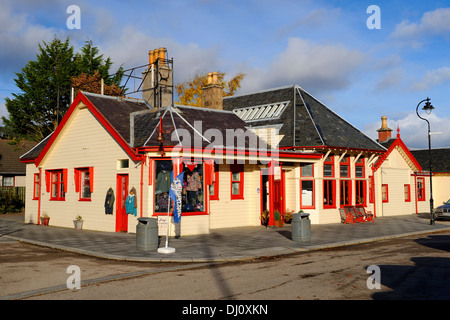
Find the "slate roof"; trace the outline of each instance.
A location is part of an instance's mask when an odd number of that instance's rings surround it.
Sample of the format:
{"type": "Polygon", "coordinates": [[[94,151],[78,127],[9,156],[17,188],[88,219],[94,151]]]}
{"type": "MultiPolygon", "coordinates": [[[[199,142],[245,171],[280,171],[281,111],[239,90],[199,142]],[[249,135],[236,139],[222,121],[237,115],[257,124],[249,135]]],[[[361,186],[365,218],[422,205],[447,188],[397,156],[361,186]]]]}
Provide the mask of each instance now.
{"type": "Polygon", "coordinates": [[[26,141],[15,143],[17,144],[11,144],[12,140],[0,140],[0,174],[24,175],[26,172],[26,164],[20,162],[20,156],[29,150],[37,144],[37,142],[26,141]]]}
{"type": "Polygon", "coordinates": [[[150,110],[151,106],[141,99],[133,99],[121,98],[85,92],[82,93],[88,98],[97,109],[116,130],[126,142],[130,143],[130,113],[136,112],[150,110]]]}
{"type": "MultiPolygon", "coordinates": [[[[450,173],[450,148],[437,148],[431,150],[432,170],[433,172],[450,173]]],[[[422,167],[424,171],[429,171],[428,149],[422,149],[420,150],[410,150],[410,151],[422,167]]]]}
{"type": "MultiPolygon", "coordinates": [[[[257,137],[254,133],[247,131],[247,124],[232,112],[228,111],[178,105],[173,107],[169,106],[161,109],[161,116],[164,145],[169,146],[179,145],[196,147],[221,147],[226,146],[227,142],[226,136],[231,132],[242,137],[241,133],[245,133],[249,138],[243,140],[242,148],[248,149],[257,148],[258,144],[257,137]]],[[[160,144],[157,139],[159,130],[159,114],[155,111],[144,112],[134,115],[135,138],[135,147],[156,146],[160,144]]],[[[237,148],[240,146],[233,139],[233,142],[237,148]]]]}
{"type": "Polygon", "coordinates": [[[385,151],[384,147],[366,135],[334,112],[299,86],[295,85],[286,87],[272,89],[256,93],[236,96],[226,97],[223,104],[225,110],[234,110],[256,106],[285,102],[290,101],[278,119],[272,119],[261,121],[247,121],[248,125],[257,126],[282,125],[279,133],[284,137],[280,143],[280,147],[315,147],[319,146],[364,149],[378,151],[385,151]]]}

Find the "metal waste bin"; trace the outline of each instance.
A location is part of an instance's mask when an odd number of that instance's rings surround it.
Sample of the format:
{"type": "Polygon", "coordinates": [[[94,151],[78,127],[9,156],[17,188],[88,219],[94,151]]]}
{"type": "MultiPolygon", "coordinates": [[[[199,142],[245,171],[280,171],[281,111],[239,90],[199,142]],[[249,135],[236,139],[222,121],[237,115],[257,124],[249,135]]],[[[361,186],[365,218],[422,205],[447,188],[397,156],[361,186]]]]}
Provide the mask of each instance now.
{"type": "Polygon", "coordinates": [[[157,218],[147,217],[138,218],[138,223],[136,227],[136,246],[137,250],[144,251],[157,250],[158,246],[158,233],[157,218]]]}
{"type": "Polygon", "coordinates": [[[307,242],[311,241],[311,222],[309,218],[309,214],[307,213],[295,213],[293,214],[292,225],[292,240],[296,242],[307,242]]]}

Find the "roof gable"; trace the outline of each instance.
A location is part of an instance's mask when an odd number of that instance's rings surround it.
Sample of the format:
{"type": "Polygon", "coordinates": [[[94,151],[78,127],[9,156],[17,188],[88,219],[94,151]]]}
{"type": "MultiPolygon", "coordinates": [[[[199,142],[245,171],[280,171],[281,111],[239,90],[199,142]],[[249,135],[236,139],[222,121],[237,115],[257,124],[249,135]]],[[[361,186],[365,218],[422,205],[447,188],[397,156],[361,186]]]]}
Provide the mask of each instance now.
{"type": "Polygon", "coordinates": [[[89,93],[79,92],[60,123],[54,132],[41,142],[38,147],[31,150],[20,158],[23,162],[35,155],[35,165],[39,165],[67,124],[74,111],[80,107],[86,107],[93,115],[111,135],[127,154],[134,160],[138,160],[139,157],[133,150],[125,139],[129,137],[129,116],[126,112],[139,109],[148,108],[144,103],[136,101],[123,103],[124,99],[98,95],[89,93]],[[126,114],[125,119],[119,119],[115,113],[115,111],[126,114]],[[125,109],[125,113],[119,109],[121,105],[125,109]],[[93,102],[95,100],[95,106],[93,102]]]}
{"type": "Polygon", "coordinates": [[[377,161],[374,165],[374,169],[375,171],[379,169],[389,156],[392,152],[394,149],[398,148],[406,159],[404,159],[408,161],[406,161],[413,171],[418,172],[422,171],[422,167],[413,155],[409,150],[401,139],[399,134],[398,134],[396,139],[390,139],[394,141],[389,141],[389,147],[386,153],[379,157],[377,161]]]}

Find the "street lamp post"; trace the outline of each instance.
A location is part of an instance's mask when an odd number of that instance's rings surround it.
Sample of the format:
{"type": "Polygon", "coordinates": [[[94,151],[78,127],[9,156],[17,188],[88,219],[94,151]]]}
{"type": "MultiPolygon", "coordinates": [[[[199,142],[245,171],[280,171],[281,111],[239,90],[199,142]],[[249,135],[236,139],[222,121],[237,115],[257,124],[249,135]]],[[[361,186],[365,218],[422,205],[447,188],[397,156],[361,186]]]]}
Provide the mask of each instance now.
{"type": "Polygon", "coordinates": [[[418,108],[420,104],[426,101],[425,106],[421,109],[423,110],[428,114],[430,114],[434,108],[431,104],[430,102],[430,98],[427,97],[427,98],[423,100],[417,105],[416,109],[416,113],[419,118],[427,122],[428,126],[428,146],[429,168],[430,190],[430,225],[434,225],[435,223],[434,213],[434,209],[432,189],[432,170],[431,149],[431,143],[430,124],[428,120],[424,118],[421,117],[418,112],[418,108]]]}

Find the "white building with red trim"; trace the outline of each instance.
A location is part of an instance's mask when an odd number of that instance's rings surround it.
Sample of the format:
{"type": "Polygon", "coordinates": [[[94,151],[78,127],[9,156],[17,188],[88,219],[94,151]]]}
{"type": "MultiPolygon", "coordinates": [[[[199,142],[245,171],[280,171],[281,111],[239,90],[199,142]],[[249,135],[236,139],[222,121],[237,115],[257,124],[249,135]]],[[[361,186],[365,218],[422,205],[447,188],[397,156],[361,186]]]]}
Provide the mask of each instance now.
{"type": "Polygon", "coordinates": [[[21,161],[27,163],[27,198],[25,212],[25,222],[39,223],[39,218],[45,214],[50,216],[50,225],[71,227],[76,216],[80,215],[84,221],[83,229],[134,232],[138,217],[167,216],[169,210],[168,190],[170,183],[179,173],[184,172],[181,222],[171,226],[173,235],[186,235],[208,233],[212,229],[219,228],[260,225],[261,211],[269,211],[269,225],[274,225],[276,212],[305,210],[314,224],[340,222],[339,208],[350,205],[362,205],[379,216],[395,214],[408,214],[422,210],[422,200],[414,201],[425,189],[416,190],[422,178],[418,173],[421,168],[399,138],[387,148],[370,138],[346,121],[297,85],[261,91],[256,93],[223,98],[222,91],[211,74],[209,83],[203,90],[203,107],[172,105],[167,93],[154,91],[156,82],[154,68],[167,72],[165,79],[171,78],[171,71],[167,64],[159,65],[162,60],[151,58],[147,73],[152,76],[144,82],[144,99],[131,99],[79,92],[56,130],[39,144],[21,157],[21,161]],[[106,202],[111,201],[110,190],[114,194],[112,207],[106,202]],[[408,195],[407,207],[401,200],[408,195]]]}

